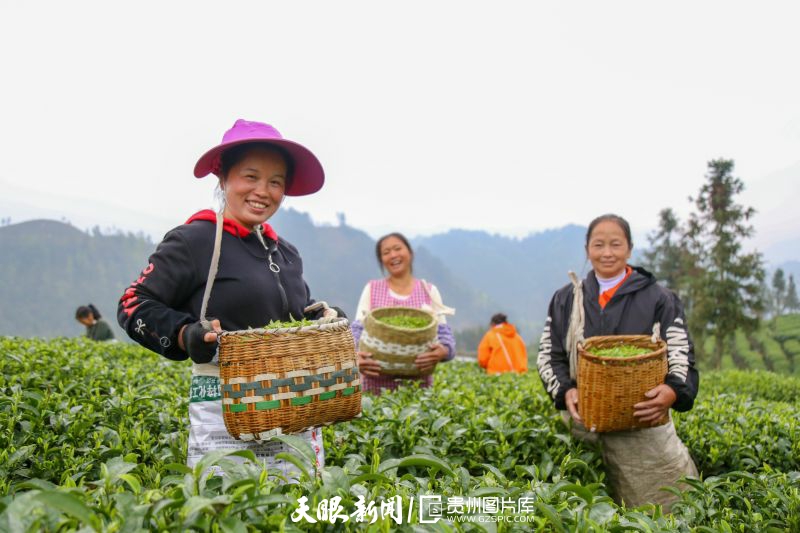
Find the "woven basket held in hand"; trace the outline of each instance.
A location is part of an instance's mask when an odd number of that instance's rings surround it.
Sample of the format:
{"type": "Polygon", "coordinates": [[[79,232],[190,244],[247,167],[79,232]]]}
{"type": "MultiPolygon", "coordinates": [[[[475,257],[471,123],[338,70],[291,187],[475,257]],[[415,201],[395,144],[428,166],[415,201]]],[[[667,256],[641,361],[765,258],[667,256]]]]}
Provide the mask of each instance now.
{"type": "MultiPolygon", "coordinates": [[[[633,404],[647,400],[644,393],[663,383],[668,369],[666,353],[666,344],[663,340],[653,343],[651,337],[646,335],[629,336],[598,336],[587,339],[579,348],[578,383],[578,410],[585,426],[589,431],[604,432],[618,431],[651,426],[651,423],[641,424],[633,415],[633,404]],[[651,349],[650,353],[627,358],[607,357],[596,356],[587,351],[591,348],[609,348],[621,345],[629,345],[651,349]]],[[[668,414],[655,425],[661,425],[667,423],[669,419],[668,414]]]]}
{"type": "Polygon", "coordinates": [[[361,389],[352,336],[347,319],[342,318],[331,322],[301,327],[274,329],[254,329],[222,332],[219,343],[219,360],[224,420],[227,430],[234,438],[242,440],[264,440],[276,434],[299,432],[307,428],[352,419],[361,412],[361,389]]]}
{"type": "Polygon", "coordinates": [[[372,354],[373,359],[381,366],[381,373],[385,375],[400,376],[417,376],[430,374],[433,369],[423,373],[414,365],[414,361],[419,354],[429,351],[431,345],[437,338],[438,324],[434,316],[430,313],[419,309],[402,307],[386,307],[373,309],[364,320],[364,329],[360,338],[359,349],[372,354]],[[425,318],[430,320],[430,324],[426,327],[413,329],[390,325],[380,321],[380,318],[403,316],[425,318]]]}

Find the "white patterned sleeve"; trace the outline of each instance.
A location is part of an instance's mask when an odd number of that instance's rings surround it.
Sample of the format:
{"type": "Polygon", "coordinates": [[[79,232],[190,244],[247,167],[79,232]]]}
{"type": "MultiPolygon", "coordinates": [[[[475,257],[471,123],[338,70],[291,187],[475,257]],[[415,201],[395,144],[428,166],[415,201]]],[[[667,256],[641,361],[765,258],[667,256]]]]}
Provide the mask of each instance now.
{"type": "Polygon", "coordinates": [[[661,337],[666,340],[668,356],[668,372],[664,382],[674,389],[677,397],[672,407],[677,411],[687,411],[691,409],[698,391],[699,376],[695,366],[694,346],[689,333],[682,304],[677,296],[670,291],[666,291],[664,300],[657,310],[657,317],[661,324],[661,337]]]}

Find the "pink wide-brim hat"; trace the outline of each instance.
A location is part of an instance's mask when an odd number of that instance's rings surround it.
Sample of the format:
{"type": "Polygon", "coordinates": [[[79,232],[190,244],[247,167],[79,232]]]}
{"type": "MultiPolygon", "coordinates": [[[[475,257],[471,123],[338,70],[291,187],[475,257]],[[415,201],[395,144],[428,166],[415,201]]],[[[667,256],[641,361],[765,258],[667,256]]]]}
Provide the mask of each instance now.
{"type": "Polygon", "coordinates": [[[259,122],[238,119],[233,126],[223,135],[222,142],[217,146],[207,151],[197,162],[194,169],[194,174],[197,178],[201,178],[211,173],[218,175],[220,171],[221,156],[224,151],[239,144],[254,142],[262,142],[278,146],[287,152],[292,159],[293,173],[285,194],[291,196],[300,196],[314,193],[321,189],[324,183],[324,171],[319,161],[311,151],[298,143],[286,139],[271,125],[259,122]]]}

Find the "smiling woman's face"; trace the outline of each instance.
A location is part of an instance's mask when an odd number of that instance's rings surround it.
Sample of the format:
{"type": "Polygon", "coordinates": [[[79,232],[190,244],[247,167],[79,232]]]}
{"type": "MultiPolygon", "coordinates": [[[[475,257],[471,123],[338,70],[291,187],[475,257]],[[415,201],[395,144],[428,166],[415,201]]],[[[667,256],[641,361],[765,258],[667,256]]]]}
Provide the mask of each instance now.
{"type": "Polygon", "coordinates": [[[230,169],[221,185],[224,192],[226,202],[224,216],[235,220],[247,228],[252,228],[265,222],[278,210],[285,193],[287,174],[287,164],[279,152],[263,147],[257,147],[250,150],[234,165],[230,169]]]}
{"type": "Polygon", "coordinates": [[[380,244],[381,262],[388,273],[392,276],[397,277],[405,274],[411,271],[412,259],[412,255],[408,247],[404,244],[402,240],[393,236],[384,239],[380,244]]]}
{"type": "Polygon", "coordinates": [[[606,220],[597,224],[592,231],[587,246],[587,254],[597,276],[604,279],[613,278],[623,272],[631,255],[631,247],[625,233],[620,225],[613,221],[606,220]]]}

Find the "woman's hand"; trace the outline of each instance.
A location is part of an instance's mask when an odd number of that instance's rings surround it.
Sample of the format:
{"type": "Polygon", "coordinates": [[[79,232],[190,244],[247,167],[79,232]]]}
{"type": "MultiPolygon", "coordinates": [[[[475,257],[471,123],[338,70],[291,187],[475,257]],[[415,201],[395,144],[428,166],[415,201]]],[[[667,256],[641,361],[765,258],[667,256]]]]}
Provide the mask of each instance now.
{"type": "Polygon", "coordinates": [[[360,351],[356,352],[358,359],[357,365],[358,365],[359,372],[369,376],[376,377],[380,376],[381,372],[381,368],[378,362],[373,359],[371,353],[360,351]]]}
{"type": "Polygon", "coordinates": [[[645,396],[650,399],[634,405],[634,415],[640,422],[656,425],[660,419],[668,414],[670,408],[676,400],[677,396],[673,389],[669,386],[665,384],[661,384],[645,393],[645,396]]]}
{"type": "Polygon", "coordinates": [[[215,319],[210,322],[211,330],[205,329],[200,322],[184,325],[181,329],[178,336],[178,346],[185,351],[195,363],[207,363],[212,360],[216,351],[216,346],[218,334],[222,332],[220,321],[215,319]]]}
{"type": "Polygon", "coordinates": [[[428,351],[418,355],[415,359],[415,365],[422,373],[432,371],[437,364],[448,356],[448,349],[439,343],[434,343],[428,351]]]}
{"type": "Polygon", "coordinates": [[[567,409],[573,419],[577,422],[582,424],[583,422],[578,412],[578,393],[577,388],[573,387],[573,388],[568,389],[565,395],[565,400],[567,409]]]}

